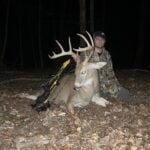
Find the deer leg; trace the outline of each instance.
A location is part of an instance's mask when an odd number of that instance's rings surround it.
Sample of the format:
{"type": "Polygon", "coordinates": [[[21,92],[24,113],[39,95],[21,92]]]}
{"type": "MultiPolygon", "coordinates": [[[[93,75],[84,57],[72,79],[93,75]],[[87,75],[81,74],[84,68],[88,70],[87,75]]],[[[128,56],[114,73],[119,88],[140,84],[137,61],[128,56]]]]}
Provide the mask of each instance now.
{"type": "Polygon", "coordinates": [[[73,115],[74,115],[74,107],[72,103],[70,101],[67,105],[67,109],[70,114],[73,115]]]}
{"type": "Polygon", "coordinates": [[[66,107],[67,107],[67,111],[68,109],[69,114],[74,121],[74,123],[77,127],[81,126],[81,121],[77,115],[75,113],[74,109],[74,105],[70,102],[69,102],[66,107]]]}
{"type": "Polygon", "coordinates": [[[92,102],[96,103],[96,104],[101,106],[106,107],[107,104],[111,104],[109,101],[103,98],[98,96],[99,95],[94,95],[92,99],[92,102]]]}

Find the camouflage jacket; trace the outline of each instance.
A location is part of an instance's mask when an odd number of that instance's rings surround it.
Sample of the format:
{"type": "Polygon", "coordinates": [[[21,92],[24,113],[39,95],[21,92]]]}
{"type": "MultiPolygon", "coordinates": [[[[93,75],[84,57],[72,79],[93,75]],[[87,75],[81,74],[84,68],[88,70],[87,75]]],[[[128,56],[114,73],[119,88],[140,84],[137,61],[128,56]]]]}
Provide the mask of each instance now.
{"type": "MultiPolygon", "coordinates": [[[[102,68],[98,70],[99,84],[100,91],[100,95],[109,95],[115,97],[116,97],[116,95],[120,89],[121,88],[120,84],[115,75],[113,68],[112,60],[110,55],[108,51],[105,49],[102,50],[104,51],[100,54],[99,54],[95,52],[92,56],[90,60],[90,62],[98,62],[98,61],[102,62],[103,61],[108,63],[102,68]]],[[[85,54],[81,53],[81,57],[83,60],[84,55],[85,54]]]]}

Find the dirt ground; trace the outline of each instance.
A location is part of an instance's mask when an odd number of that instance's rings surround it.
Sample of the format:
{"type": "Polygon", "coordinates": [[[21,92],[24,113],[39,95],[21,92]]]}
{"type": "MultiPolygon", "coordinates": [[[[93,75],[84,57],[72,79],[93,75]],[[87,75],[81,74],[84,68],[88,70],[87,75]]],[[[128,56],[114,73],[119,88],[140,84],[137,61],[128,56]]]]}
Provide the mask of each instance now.
{"type": "Polygon", "coordinates": [[[104,108],[96,105],[92,103],[88,106],[81,109],[76,108],[75,111],[80,120],[80,124],[78,126],[72,117],[67,112],[64,106],[56,106],[49,110],[39,113],[32,109],[31,105],[34,101],[25,98],[21,98],[19,94],[32,94],[40,89],[41,85],[48,81],[50,72],[33,72],[28,72],[6,71],[0,72],[0,150],[150,150],[150,72],[146,71],[130,70],[124,70],[116,73],[119,80],[122,85],[130,90],[131,96],[128,101],[123,101],[115,99],[108,99],[113,103],[104,108]]]}

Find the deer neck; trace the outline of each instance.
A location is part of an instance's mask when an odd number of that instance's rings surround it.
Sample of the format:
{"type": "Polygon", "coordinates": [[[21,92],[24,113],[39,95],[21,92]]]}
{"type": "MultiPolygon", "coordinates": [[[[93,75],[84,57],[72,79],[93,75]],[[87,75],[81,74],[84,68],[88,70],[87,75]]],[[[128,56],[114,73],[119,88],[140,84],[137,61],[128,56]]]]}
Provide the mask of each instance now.
{"type": "Polygon", "coordinates": [[[95,70],[91,70],[90,75],[89,77],[88,75],[88,79],[87,77],[83,85],[82,83],[82,86],[78,87],[75,88],[77,92],[81,97],[85,99],[86,98],[90,98],[96,93],[98,88],[98,84],[97,71],[95,70]]]}

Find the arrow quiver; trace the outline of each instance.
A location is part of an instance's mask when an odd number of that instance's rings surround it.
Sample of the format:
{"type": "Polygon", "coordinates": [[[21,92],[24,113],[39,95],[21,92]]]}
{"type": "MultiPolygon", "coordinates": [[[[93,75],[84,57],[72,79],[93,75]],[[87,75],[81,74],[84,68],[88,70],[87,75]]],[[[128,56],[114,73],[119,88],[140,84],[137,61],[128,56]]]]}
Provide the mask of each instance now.
{"type": "Polygon", "coordinates": [[[49,85],[50,92],[56,85],[57,87],[58,82],[62,76],[63,73],[66,68],[69,64],[70,63],[70,59],[66,61],[65,61],[59,70],[56,74],[56,75],[53,76],[47,84],[48,87],[49,85]]]}

